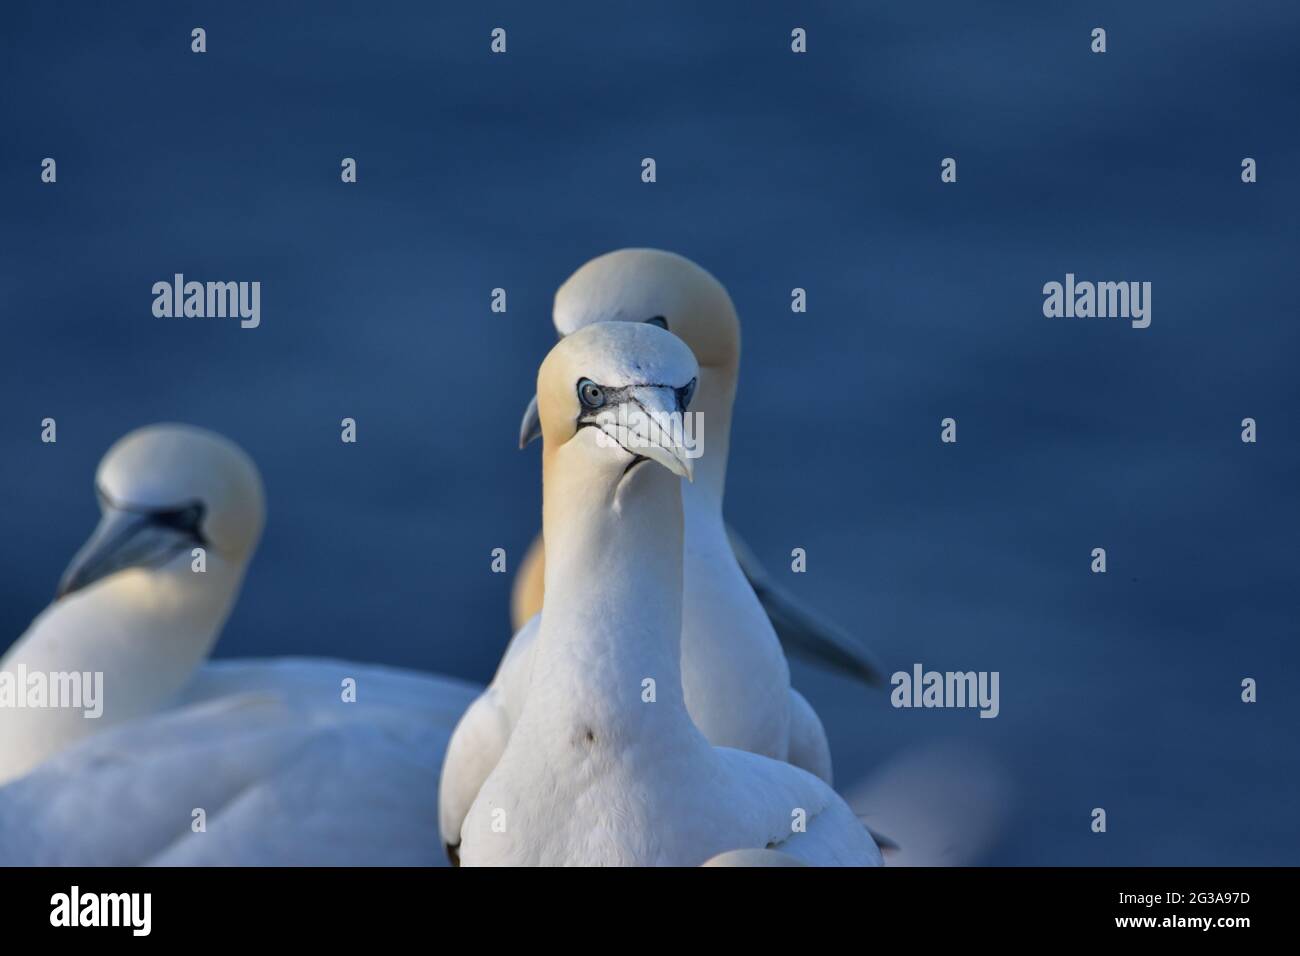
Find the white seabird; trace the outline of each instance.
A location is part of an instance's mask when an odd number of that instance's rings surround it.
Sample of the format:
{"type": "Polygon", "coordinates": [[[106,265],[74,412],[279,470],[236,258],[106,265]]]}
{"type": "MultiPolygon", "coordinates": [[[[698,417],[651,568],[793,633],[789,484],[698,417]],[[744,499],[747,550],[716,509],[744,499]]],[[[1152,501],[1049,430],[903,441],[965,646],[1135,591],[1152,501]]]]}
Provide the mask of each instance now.
{"type": "MultiPolygon", "coordinates": [[[[581,266],[556,292],[553,314],[556,331],[562,337],[589,323],[608,321],[644,321],[666,327],[692,348],[702,368],[697,407],[709,409],[707,432],[722,445],[701,471],[701,480],[686,490],[688,604],[685,627],[687,645],[698,620],[701,631],[710,623],[694,617],[691,593],[736,589],[734,562],[706,563],[700,559],[726,549],[715,530],[721,519],[732,413],[739,371],[740,321],[725,288],[706,270],[678,254],[653,249],[625,249],[602,255],[581,266]]],[[[749,582],[785,650],[876,687],[882,685],[885,677],[873,655],[861,644],[781,590],[733,528],[724,525],[738,569],[749,582]]],[[[544,546],[539,534],[521,563],[512,586],[511,605],[512,625],[517,631],[543,606],[544,546]]],[[[535,436],[535,423],[527,414],[521,432],[521,445],[535,436]]]]}
{"type": "MultiPolygon", "coordinates": [[[[781,641],[845,672],[878,682],[878,671],[869,654],[832,627],[814,619],[772,584],[745,547],[730,537],[722,513],[732,413],[739,365],[740,329],[734,306],[724,287],[710,274],[682,256],[657,250],[633,249],[609,253],[584,264],[557,292],[553,316],[561,339],[593,323],[608,321],[646,323],[670,330],[691,348],[699,364],[699,382],[691,409],[703,414],[703,452],[696,481],[682,489],[685,514],[685,572],[681,670],[688,711],[709,742],[795,763],[830,783],[832,775],[830,750],[822,724],[807,700],[792,686],[781,641]]],[[[531,615],[513,638],[489,686],[456,727],[441,778],[439,802],[443,837],[453,852],[465,813],[505,746],[529,688],[531,648],[536,636],[544,570],[539,537],[518,573],[511,611],[531,615]]],[[[537,435],[535,402],[521,427],[521,445],[537,435]]]]}
{"type": "Polygon", "coordinates": [[[880,852],[853,812],[821,779],[794,766],[741,750],[712,746],[694,724],[685,704],[680,659],[683,601],[683,506],[680,476],[691,477],[692,459],[638,423],[620,431],[605,421],[623,403],[661,418],[680,412],[700,371],[689,348],[662,329],[647,324],[607,323],[585,327],[560,341],[538,372],[538,409],[543,438],[543,522],[547,541],[546,600],[533,650],[526,697],[503,752],[479,790],[460,829],[460,859],[466,864],[695,865],[732,850],[772,848],[808,864],[879,865],[880,852]]]}
{"type": "Polygon", "coordinates": [[[90,719],[80,707],[0,707],[0,862],[11,864],[127,865],[147,862],[258,864],[437,864],[444,856],[428,803],[451,728],[477,691],[458,682],[342,661],[293,659],[204,663],[224,626],[263,528],[263,487],[255,465],[238,447],[216,434],[189,426],[157,425],[132,432],[109,449],[96,474],[103,520],[63,577],[58,596],[0,660],[0,675],[102,674],[102,716],[90,719]],[[345,703],[344,679],[356,681],[356,702],[345,703]]]}

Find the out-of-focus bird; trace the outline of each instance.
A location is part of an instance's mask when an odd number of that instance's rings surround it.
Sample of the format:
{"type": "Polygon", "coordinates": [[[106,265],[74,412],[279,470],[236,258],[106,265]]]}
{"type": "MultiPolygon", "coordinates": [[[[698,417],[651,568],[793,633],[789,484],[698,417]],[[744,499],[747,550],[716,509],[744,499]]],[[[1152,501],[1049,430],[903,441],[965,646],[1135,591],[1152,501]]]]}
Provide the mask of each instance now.
{"type": "Polygon", "coordinates": [[[96,718],[83,706],[0,707],[0,861],[10,864],[126,865],[150,862],[256,864],[439,863],[444,855],[428,804],[451,728],[477,691],[458,682],[341,661],[293,659],[205,663],[235,602],[263,528],[264,500],[259,472],[246,453],[220,435],[187,425],[154,425],[130,433],[109,449],[96,474],[102,521],[64,574],[56,599],[0,660],[0,677],[69,687],[74,674],[87,689],[102,681],[96,718]]]}

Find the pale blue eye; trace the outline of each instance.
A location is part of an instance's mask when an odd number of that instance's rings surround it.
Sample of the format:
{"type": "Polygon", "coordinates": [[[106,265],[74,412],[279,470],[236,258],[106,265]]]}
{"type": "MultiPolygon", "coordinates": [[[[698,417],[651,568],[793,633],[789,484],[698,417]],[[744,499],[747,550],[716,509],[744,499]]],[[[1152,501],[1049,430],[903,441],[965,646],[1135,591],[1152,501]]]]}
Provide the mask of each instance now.
{"type": "Polygon", "coordinates": [[[584,378],[578,382],[577,388],[580,400],[584,406],[590,409],[599,408],[605,404],[605,397],[603,389],[592,380],[584,378]]]}

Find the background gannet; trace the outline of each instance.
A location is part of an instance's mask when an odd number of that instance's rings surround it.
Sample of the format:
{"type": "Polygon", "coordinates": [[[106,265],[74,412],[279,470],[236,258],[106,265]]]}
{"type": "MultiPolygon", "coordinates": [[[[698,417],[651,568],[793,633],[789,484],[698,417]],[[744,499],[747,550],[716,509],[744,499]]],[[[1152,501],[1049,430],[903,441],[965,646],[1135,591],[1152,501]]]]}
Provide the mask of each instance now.
{"type": "MultiPolygon", "coordinates": [[[[598,257],[581,266],[557,291],[553,312],[554,326],[561,337],[595,321],[650,321],[672,331],[691,347],[702,367],[697,407],[707,410],[708,433],[718,444],[698,483],[686,489],[688,596],[694,579],[693,540],[716,536],[715,519],[722,511],[732,411],[739,372],[740,322],[725,288],[706,270],[681,255],[654,249],[621,249],[598,257]]],[[[750,583],[785,650],[878,687],[884,680],[873,654],[838,627],[820,616],[778,587],[734,529],[726,527],[736,562],[750,583]]],[[[518,631],[542,606],[544,590],[544,546],[540,534],[532,543],[517,571],[511,594],[512,626],[518,631]]],[[[688,633],[696,621],[689,596],[685,626],[688,633]]],[[[732,576],[731,561],[718,572],[723,581],[732,576]]],[[[527,415],[520,442],[531,438],[527,415]]]]}
{"type": "Polygon", "coordinates": [[[56,598],[0,661],[0,672],[103,672],[103,716],[88,720],[80,709],[0,708],[0,861],[11,864],[260,863],[439,863],[444,856],[428,805],[450,728],[477,691],[458,682],[332,660],[229,661],[204,665],[234,603],[263,526],[264,500],[258,470],[240,449],[219,435],[186,425],[155,425],[132,432],[109,449],[96,474],[103,520],[65,573],[56,598]],[[343,703],[343,679],[356,681],[356,703],[343,703]],[[205,570],[194,571],[194,548],[205,549],[205,570]],[[194,810],[204,810],[206,829],[195,833],[194,810]]]}
{"type": "MultiPolygon", "coordinates": [[[[703,415],[703,457],[699,459],[698,479],[683,490],[685,514],[685,577],[681,672],[689,711],[709,742],[791,761],[830,782],[832,775],[830,749],[820,720],[805,698],[791,687],[788,666],[773,626],[778,626],[786,644],[858,676],[876,678],[877,671],[868,653],[835,629],[816,621],[776,588],[745,549],[733,545],[721,513],[740,349],[740,324],[727,291],[712,275],[683,257],[659,250],[633,249],[608,253],[583,265],[558,289],[553,316],[561,338],[593,323],[608,321],[646,323],[670,330],[690,347],[699,364],[699,381],[692,409],[703,415]],[[740,558],[750,566],[748,583],[740,558]]],[[[520,569],[512,598],[514,616],[530,615],[514,637],[490,685],[464,717],[453,735],[439,787],[443,838],[454,848],[463,818],[482,782],[505,746],[529,688],[530,648],[535,639],[545,563],[539,536],[520,569]]],[[[527,443],[538,431],[535,400],[521,426],[521,444],[527,443]]]]}
{"type": "Polygon", "coordinates": [[[585,327],[562,340],[545,359],[538,376],[537,405],[543,436],[543,517],[547,543],[546,602],[533,648],[528,693],[503,753],[479,791],[461,827],[461,860],[466,864],[639,864],[696,865],[730,850],[773,848],[810,864],[879,865],[880,852],[854,814],[826,783],[798,767],[741,750],[711,746],[686,711],[680,664],[683,599],[683,507],[680,476],[691,477],[692,463],[676,448],[642,435],[646,445],[634,444],[598,419],[617,402],[632,402],[660,416],[681,410],[700,371],[690,350],[671,334],[648,324],[606,323],[585,327]],[[618,444],[597,440],[602,431],[618,444]]]}
{"type": "Polygon", "coordinates": [[[94,482],[102,513],[101,522],[65,571],[55,599],[0,660],[0,670],[103,672],[106,700],[102,718],[86,719],[74,709],[26,709],[0,713],[0,783],[22,774],[40,761],[86,735],[155,711],[178,693],[209,654],[234,603],[264,524],[264,497],[258,470],[241,450],[217,434],[186,426],[162,425],[138,429],[118,441],[102,459],[94,482]],[[192,570],[192,549],[204,548],[206,569],[200,574],[192,570]]]}

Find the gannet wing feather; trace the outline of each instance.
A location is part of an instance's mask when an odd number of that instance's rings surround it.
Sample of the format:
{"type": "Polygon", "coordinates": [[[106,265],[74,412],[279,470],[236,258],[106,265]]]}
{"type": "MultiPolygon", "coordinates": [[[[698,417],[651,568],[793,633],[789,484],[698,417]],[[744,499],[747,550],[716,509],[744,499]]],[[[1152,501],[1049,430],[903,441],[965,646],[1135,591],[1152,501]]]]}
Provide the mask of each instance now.
{"type": "Polygon", "coordinates": [[[728,534],[736,559],[768,616],[777,635],[788,654],[801,657],[856,678],[872,686],[883,686],[885,682],[883,669],[873,654],[841,629],[798,603],[776,585],[735,530],[728,525],[728,534]]]}
{"type": "Polygon", "coordinates": [[[132,721],[81,740],[0,789],[0,861],[10,865],[134,866],[163,849],[190,826],[195,807],[214,812],[264,773],[268,773],[303,740],[291,732],[292,723],[279,701],[259,695],[243,695],[132,721]]]}
{"type": "Polygon", "coordinates": [[[257,864],[335,864],[390,865],[441,862],[442,854],[429,805],[450,727],[476,691],[460,682],[344,662],[291,660],[220,662],[204,667],[178,706],[92,735],[0,789],[0,861],[22,865],[257,864]],[[357,702],[344,704],[338,687],[345,674],[357,680],[357,702]],[[207,832],[192,831],[195,808],[204,810],[207,832]]]}
{"type": "Polygon", "coordinates": [[[829,785],[833,784],[832,762],[829,744],[822,722],[808,701],[792,686],[789,690],[790,703],[789,762],[812,773],[829,785]]]}
{"type": "Polygon", "coordinates": [[[402,712],[417,709],[444,726],[452,726],[480,688],[472,684],[437,675],[410,670],[329,658],[288,657],[268,659],[241,659],[212,661],[204,665],[185,689],[179,703],[186,704],[218,699],[234,693],[271,692],[288,704],[318,716],[324,715],[361,717],[381,710],[402,712]],[[345,705],[354,711],[338,711],[334,705],[343,703],[343,681],[348,678],[355,680],[356,702],[345,705]]]}
{"type": "Polygon", "coordinates": [[[818,813],[809,815],[804,832],[791,833],[786,839],[770,844],[772,848],[814,866],[883,866],[883,857],[868,831],[842,800],[837,798],[830,802],[818,813]]]}
{"type": "MultiPolygon", "coordinates": [[[[893,839],[869,826],[865,827],[873,840],[881,850],[882,854],[891,854],[899,851],[900,847],[893,839]]],[[[861,814],[858,819],[862,819],[861,814]]],[[[865,820],[863,820],[865,826],[865,820]]]]}
{"type": "Polygon", "coordinates": [[[482,785],[498,762],[509,741],[511,724],[497,689],[490,686],[471,705],[455,728],[449,742],[439,782],[438,801],[440,839],[453,859],[461,839],[461,827],[482,785]]]}
{"type": "Polygon", "coordinates": [[[737,806],[736,817],[747,820],[757,838],[750,846],[738,846],[734,849],[766,849],[775,850],[808,864],[818,866],[866,866],[883,865],[881,853],[867,830],[849,806],[824,782],[798,767],[743,751],[719,747],[714,752],[740,793],[746,794],[745,806],[737,806]]]}
{"type": "Polygon", "coordinates": [[[441,839],[451,856],[460,843],[462,825],[482,786],[505,752],[513,726],[521,711],[531,678],[532,652],[540,627],[540,615],[534,615],[516,633],[508,646],[491,683],[466,711],[452,732],[440,778],[438,804],[441,839]]]}
{"type": "Polygon", "coordinates": [[[437,866],[445,863],[430,800],[435,790],[437,770],[447,739],[447,730],[423,729],[406,722],[375,722],[321,727],[269,774],[259,778],[207,818],[206,833],[187,832],[147,862],[153,866],[352,866],[437,866]]]}

